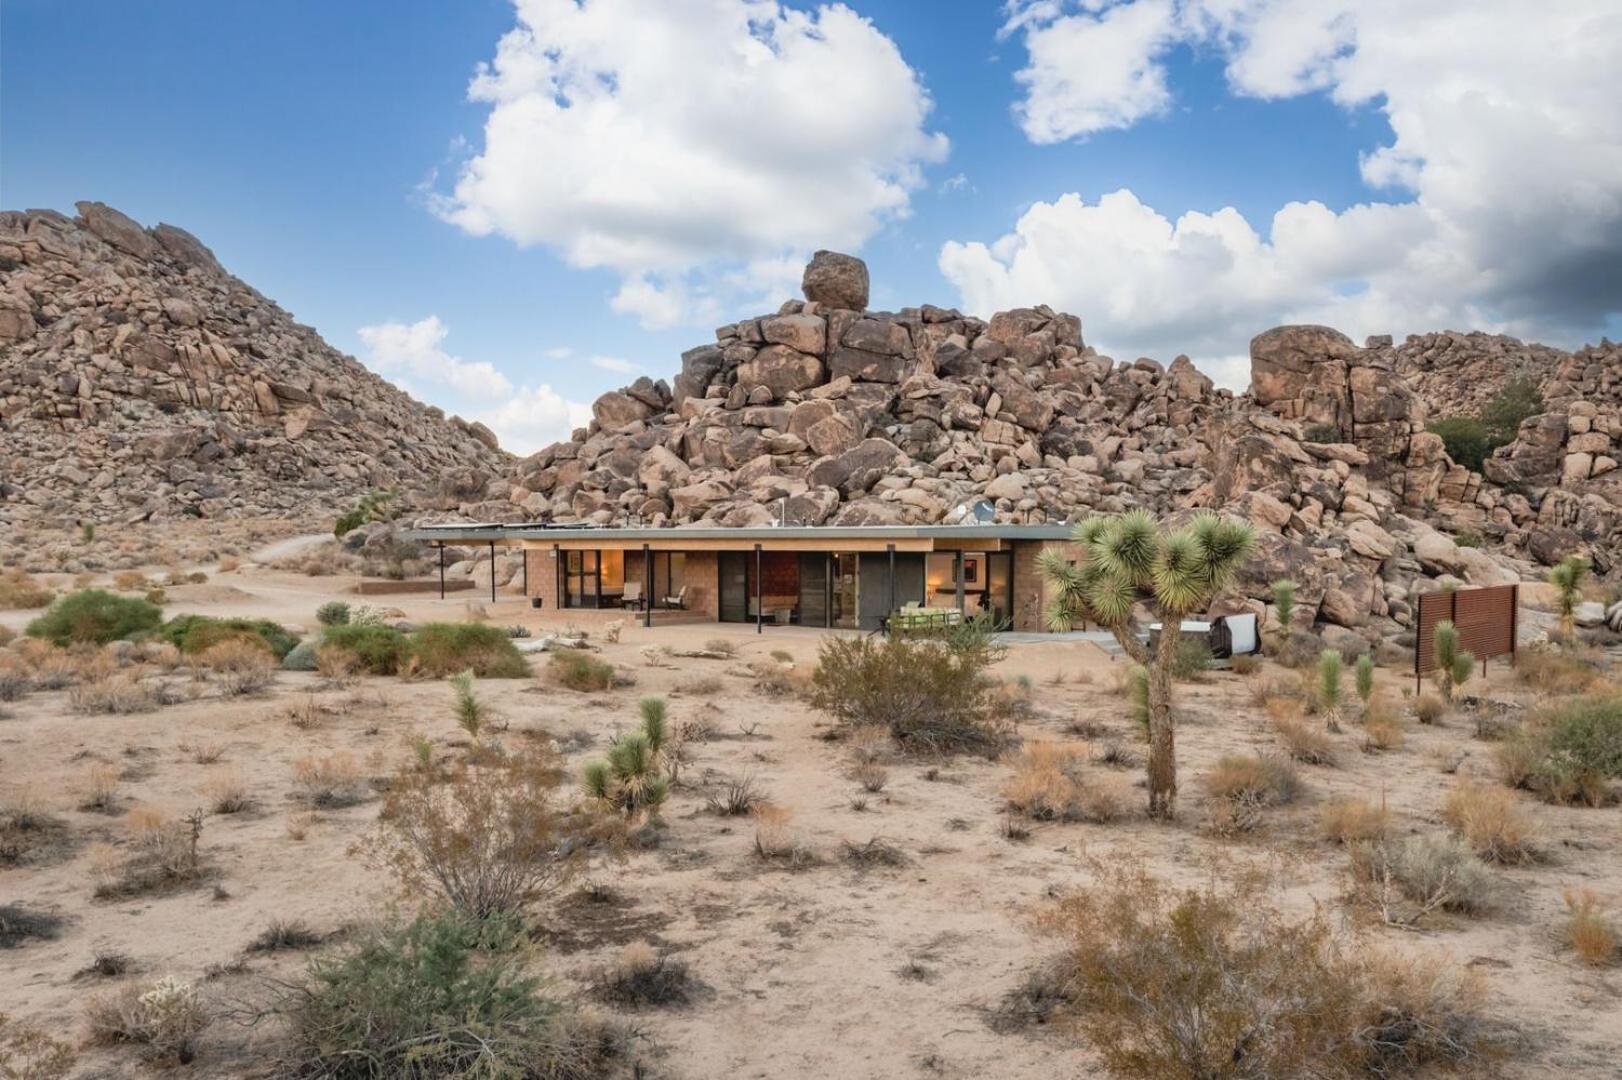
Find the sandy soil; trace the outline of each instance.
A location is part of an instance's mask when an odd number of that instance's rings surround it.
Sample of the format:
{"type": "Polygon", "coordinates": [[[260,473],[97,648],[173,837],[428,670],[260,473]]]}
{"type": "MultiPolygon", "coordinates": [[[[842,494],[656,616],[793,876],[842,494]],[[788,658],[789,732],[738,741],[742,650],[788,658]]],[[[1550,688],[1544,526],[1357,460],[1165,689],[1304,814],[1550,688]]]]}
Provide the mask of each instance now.
{"type": "MultiPolygon", "coordinates": [[[[1038,824],[1023,843],[1005,838],[1000,787],[1010,770],[990,761],[891,762],[889,785],[860,809],[845,750],[819,737],[828,721],[796,699],[763,696],[746,666],[784,649],[802,670],[812,665],[821,633],[793,628],[631,627],[602,654],[633,676],[636,685],[604,694],[573,694],[534,680],[483,681],[482,692],[511,727],[501,738],[566,737],[576,766],[633,723],[640,695],[667,694],[673,720],[708,719],[719,734],[699,745],[665,812],[669,829],[660,848],[594,867],[586,880],[615,887],[618,904],[566,904],[540,915],[551,934],[544,965],[567,993],[626,942],[645,941],[683,956],[708,989],[688,1007],[633,1014],[655,1074],[682,1077],[1096,1076],[1096,1060],[1078,1040],[1045,1028],[999,1035],[988,1022],[1003,996],[1051,951],[1030,918],[1055,893],[1088,880],[1087,857],[1141,861],[1174,880],[1195,881],[1213,858],[1276,859],[1291,903],[1345,911],[1345,857],[1315,834],[1320,803],[1335,794],[1384,795],[1400,832],[1433,830],[1450,777],[1435,764],[1445,753],[1467,754],[1462,772],[1487,771],[1491,751],[1463,723],[1411,728],[1400,751],[1364,755],[1349,730],[1338,767],[1303,768],[1305,798],[1271,812],[1265,829],[1232,844],[1207,837],[1198,775],[1222,752],[1272,748],[1276,736],[1249,702],[1246,678],[1223,672],[1187,689],[1179,742],[1184,791],[1178,823],[1038,824]],[[753,857],[751,825],[705,811],[705,790],[742,773],[753,776],[825,862],[798,873],[768,867],[753,857]],[[905,867],[858,872],[839,859],[840,843],[877,837],[904,851],[905,867]],[[735,659],[649,661],[648,646],[688,647],[716,636],[738,643],[735,659]],[[696,694],[681,688],[709,675],[722,689],[696,694]]],[[[316,676],[282,672],[271,694],[241,702],[205,695],[146,715],[74,716],[62,691],[28,695],[0,723],[0,795],[29,792],[70,826],[70,843],[57,860],[0,871],[0,902],[51,908],[70,920],[59,938],[0,953],[0,1010],[73,1034],[87,996],[112,982],[79,973],[99,948],[130,953],[140,980],[170,974],[202,981],[211,1001],[253,1000],[266,977],[298,971],[302,955],[249,956],[243,947],[274,919],[300,919],[329,932],[398,900],[387,878],[350,851],[374,820],[378,801],[318,813],[301,840],[288,830],[305,812],[291,796],[292,762],[308,754],[349,751],[377,776],[403,763],[414,733],[447,747],[460,743],[445,684],[367,678],[346,689],[322,689],[316,676]],[[208,817],[200,844],[217,873],[199,889],[118,902],[91,899],[96,842],[121,842],[123,813],[145,803],[182,815],[201,805],[209,779],[233,771],[247,783],[254,804],[245,813],[208,817]],[[76,810],[86,769],[98,761],[124,770],[113,814],[76,810]],[[327,713],[315,729],[294,727],[287,711],[311,699],[327,713]],[[220,746],[218,762],[197,764],[196,746],[220,746]]],[[[1495,1014],[1521,1028],[1527,1047],[1506,1067],[1507,1076],[1622,1076],[1622,1023],[1616,970],[1599,974],[1576,965],[1555,940],[1565,884],[1622,899],[1622,809],[1584,810],[1529,804],[1546,833],[1546,862],[1497,871],[1509,898],[1493,915],[1448,921],[1419,933],[1376,929],[1375,939],[1402,950],[1438,950],[1485,973],[1495,1014]]],[[[1020,725],[1025,737],[1060,737],[1077,720],[1131,743],[1109,656],[1084,643],[1016,645],[1001,672],[1032,679],[1035,714],[1020,725]]],[[[346,581],[246,570],[171,590],[169,613],[252,614],[310,627],[317,604],[340,596],[346,581]]],[[[192,1076],[259,1076],[275,1032],[219,1020],[205,1034],[192,1076]]],[[[468,601],[420,595],[369,599],[417,618],[460,618],[468,601]]],[[[494,622],[555,630],[561,621],[510,598],[487,607],[494,622]]],[[[137,1068],[125,1051],[86,1050],[80,1075],[128,1075],[137,1068]]],[[[1499,668],[1476,692],[1524,699],[1509,673],[1499,668]]],[[[0,612],[0,622],[18,627],[26,615],[0,612]]]]}

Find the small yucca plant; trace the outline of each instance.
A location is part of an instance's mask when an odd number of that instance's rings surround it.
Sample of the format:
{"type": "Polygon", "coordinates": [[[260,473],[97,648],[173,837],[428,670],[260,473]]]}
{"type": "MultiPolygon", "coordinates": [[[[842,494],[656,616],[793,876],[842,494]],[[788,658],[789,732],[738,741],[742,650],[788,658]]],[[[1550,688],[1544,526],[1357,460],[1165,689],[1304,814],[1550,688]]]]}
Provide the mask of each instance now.
{"type": "Polygon", "coordinates": [[[1342,672],[1343,664],[1341,655],[1336,649],[1324,649],[1320,654],[1317,667],[1318,682],[1317,691],[1320,707],[1323,713],[1327,730],[1331,732],[1340,732],[1339,720],[1343,702],[1342,672]]]}
{"type": "Polygon", "coordinates": [[[1459,636],[1455,624],[1449,620],[1442,620],[1436,624],[1433,634],[1433,653],[1438,669],[1437,682],[1445,703],[1452,704],[1455,688],[1468,680],[1474,670],[1476,659],[1473,654],[1459,649],[1459,636]]]}
{"type": "Polygon", "coordinates": [[[1375,691],[1375,665],[1371,656],[1366,653],[1359,655],[1354,668],[1355,691],[1366,713],[1375,691]]]}
{"type": "Polygon", "coordinates": [[[449,681],[455,694],[454,711],[458,725],[463,728],[474,741],[478,741],[489,716],[489,708],[475,695],[473,671],[469,670],[453,676],[449,681]]]}
{"type": "Polygon", "coordinates": [[[668,736],[668,706],[664,697],[650,696],[640,700],[638,704],[639,713],[642,720],[642,730],[655,752],[663,752],[668,736]]]}
{"type": "Polygon", "coordinates": [[[603,805],[628,814],[654,812],[668,798],[669,782],[665,776],[664,750],[667,738],[666,705],[662,698],[650,697],[638,703],[643,722],[641,727],[615,740],[608,749],[607,760],[590,763],[583,772],[582,785],[588,795],[603,805]]]}
{"type": "Polygon", "coordinates": [[[1293,619],[1296,602],[1297,583],[1291,579],[1281,579],[1273,583],[1272,589],[1274,608],[1283,633],[1287,641],[1293,619]]]}
{"type": "Polygon", "coordinates": [[[1575,615],[1577,606],[1581,598],[1581,585],[1588,568],[1588,561],[1579,555],[1569,555],[1548,572],[1547,581],[1556,588],[1560,621],[1560,631],[1563,639],[1569,643],[1575,638],[1575,615]]]}

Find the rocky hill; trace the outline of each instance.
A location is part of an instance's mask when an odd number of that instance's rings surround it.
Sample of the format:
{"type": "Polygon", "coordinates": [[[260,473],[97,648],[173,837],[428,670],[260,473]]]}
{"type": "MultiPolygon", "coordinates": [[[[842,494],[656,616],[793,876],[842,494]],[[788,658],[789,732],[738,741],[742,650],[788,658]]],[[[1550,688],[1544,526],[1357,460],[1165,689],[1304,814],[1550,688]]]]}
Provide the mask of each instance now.
{"type": "Polygon", "coordinates": [[[150,230],[103,204],[82,202],[73,218],[52,211],[0,212],[0,529],[7,523],[160,520],[186,515],[217,517],[329,513],[367,489],[394,485],[426,493],[427,505],[451,505],[482,493],[485,482],[510,466],[491,432],[416,401],[324,342],[320,336],[222,268],[209,249],[184,230],[164,223],[150,230]]]}
{"type": "Polygon", "coordinates": [[[1298,578],[1303,604],[1325,621],[1372,637],[1409,623],[1413,591],[1443,577],[1488,584],[1539,576],[1538,565],[1581,550],[1608,574],[1622,546],[1622,479],[1614,472],[1622,428],[1622,351],[1607,342],[1575,354],[1486,335],[1448,333],[1357,344],[1329,327],[1280,326],[1253,339],[1251,387],[1241,395],[1218,389],[1185,358],[1118,362],[1084,344],[1080,319],[1042,307],[1004,311],[985,321],[933,306],[868,312],[867,268],[856,258],[823,252],[806,269],[803,300],[718,329],[715,342],[688,349],[672,382],[645,378],[595,401],[591,426],[521,462],[505,499],[460,508],[474,517],[562,522],[726,525],[928,523],[959,520],[983,500],[1001,521],[1064,521],[1141,505],[1166,516],[1205,507],[1246,515],[1263,529],[1263,554],[1242,590],[1260,598],[1274,577],[1298,578]],[[1476,411],[1507,378],[1534,370],[1549,405],[1477,473],[1453,462],[1427,420],[1476,411]]]}

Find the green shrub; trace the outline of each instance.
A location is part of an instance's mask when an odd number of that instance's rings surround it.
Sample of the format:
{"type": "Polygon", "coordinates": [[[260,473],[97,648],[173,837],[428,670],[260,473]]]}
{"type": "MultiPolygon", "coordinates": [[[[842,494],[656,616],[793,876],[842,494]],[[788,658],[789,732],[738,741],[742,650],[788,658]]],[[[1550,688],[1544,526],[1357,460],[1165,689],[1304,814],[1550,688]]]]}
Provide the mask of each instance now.
{"type": "Polygon", "coordinates": [[[101,589],[86,589],[61,597],[44,614],[27,624],[26,635],[64,646],[80,642],[101,644],[157,629],[161,622],[161,613],[157,607],[143,599],[119,596],[101,589]]]}
{"type": "Polygon", "coordinates": [[[399,511],[395,504],[397,493],[393,488],[371,491],[360,497],[354,507],[340,516],[335,522],[334,535],[340,538],[354,529],[375,521],[388,521],[398,517],[399,511]]]}
{"type": "Polygon", "coordinates": [[[1178,644],[1171,668],[1172,678],[1180,680],[1197,680],[1199,676],[1211,670],[1214,664],[1214,658],[1207,641],[1197,637],[1184,637],[1178,644]]]}
{"type": "Polygon", "coordinates": [[[563,649],[549,653],[548,674],[552,680],[569,689],[586,692],[611,689],[617,679],[613,665],[597,659],[585,650],[563,649]]]}
{"type": "Polygon", "coordinates": [[[291,1035],[294,1074],[344,1080],[475,1078],[526,1080],[577,1080],[604,1075],[606,1062],[616,1053],[616,1040],[605,1031],[588,1029],[543,993],[541,980],[524,972],[528,956],[510,927],[503,934],[500,923],[472,924],[451,914],[421,915],[407,924],[365,927],[339,956],[313,959],[302,983],[286,995],[280,1009],[291,1035]]]}
{"type": "Polygon", "coordinates": [[[1552,704],[1534,716],[1527,728],[1500,748],[1499,760],[1506,782],[1534,792],[1553,802],[1601,805],[1610,798],[1610,783],[1622,776],[1622,693],[1587,695],[1552,704]]]}
{"type": "Polygon", "coordinates": [[[1496,396],[1483,407],[1479,418],[1458,417],[1432,421],[1426,429],[1441,437],[1450,457],[1456,462],[1478,472],[1496,448],[1512,442],[1517,436],[1520,425],[1524,420],[1543,411],[1544,403],[1536,382],[1528,376],[1512,378],[1496,396]]]}
{"type": "Polygon", "coordinates": [[[447,677],[468,670],[480,678],[522,678],[531,674],[529,664],[502,628],[474,623],[427,623],[408,636],[407,655],[417,673],[431,677],[447,677]]]}
{"type": "Polygon", "coordinates": [[[344,625],[349,623],[351,618],[351,608],[349,604],[343,601],[330,601],[320,606],[317,611],[316,616],[319,623],[324,626],[344,625]]]}
{"type": "Polygon", "coordinates": [[[406,655],[408,643],[406,635],[390,626],[346,624],[327,627],[322,633],[322,644],[334,646],[351,654],[361,670],[373,675],[391,675],[397,673],[406,655]]]}
{"type": "Polygon", "coordinates": [[[1427,430],[1441,437],[1449,456],[1457,463],[1479,473],[1485,460],[1497,444],[1487,426],[1477,419],[1465,417],[1455,417],[1433,421],[1427,424],[1427,430]]]}
{"type": "Polygon", "coordinates": [[[1304,432],[1305,441],[1317,443],[1338,443],[1344,441],[1344,434],[1336,424],[1318,424],[1307,427],[1304,432]]]}
{"type": "Polygon", "coordinates": [[[302,641],[283,657],[281,666],[283,670],[312,672],[317,670],[317,651],[321,643],[320,639],[311,638],[302,641]]]}
{"type": "Polygon", "coordinates": [[[273,621],[242,618],[216,618],[198,615],[181,615],[169,620],[160,631],[162,637],[188,655],[199,654],[224,641],[251,636],[262,639],[280,661],[299,643],[299,637],[273,621]]]}
{"type": "Polygon", "coordinates": [[[988,628],[967,624],[938,640],[897,637],[826,638],[820,647],[818,665],[812,676],[810,702],[850,726],[883,724],[905,749],[932,752],[998,752],[1006,739],[999,723],[998,681],[988,675],[988,668],[1004,655],[1004,650],[994,645],[988,628]]]}

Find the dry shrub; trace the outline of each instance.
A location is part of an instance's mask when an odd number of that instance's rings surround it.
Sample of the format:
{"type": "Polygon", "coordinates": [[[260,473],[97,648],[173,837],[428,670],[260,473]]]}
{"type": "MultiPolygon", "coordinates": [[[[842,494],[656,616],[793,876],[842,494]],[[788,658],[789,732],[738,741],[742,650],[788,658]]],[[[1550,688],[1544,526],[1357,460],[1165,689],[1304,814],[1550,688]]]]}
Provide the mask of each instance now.
{"type": "Polygon", "coordinates": [[[355,673],[360,666],[360,659],[353,649],[334,643],[324,643],[317,648],[315,658],[316,670],[329,684],[339,687],[348,686],[353,680],[355,673]]]}
{"type": "Polygon", "coordinates": [[[1565,694],[1586,692],[1601,681],[1602,671],[1600,657],[1591,652],[1577,649],[1547,646],[1524,649],[1516,653],[1514,668],[1519,681],[1540,692],[1565,694]]]}
{"type": "Polygon", "coordinates": [[[1447,715],[1448,705],[1441,697],[1428,693],[1424,693],[1416,700],[1414,708],[1415,716],[1421,724],[1432,725],[1439,723],[1447,715]]]}
{"type": "Polygon", "coordinates": [[[74,685],[69,692],[69,707],[76,713],[91,714],[127,715],[155,711],[162,700],[157,691],[143,681],[139,672],[132,670],[117,672],[74,685]]]}
{"type": "Polygon", "coordinates": [[[1377,804],[1371,800],[1350,796],[1343,796],[1329,800],[1320,811],[1320,828],[1326,838],[1337,843],[1347,844],[1384,840],[1390,819],[1390,813],[1383,799],[1377,804]]]}
{"type": "Polygon", "coordinates": [[[1281,805],[1292,801],[1300,793],[1301,783],[1292,764],[1285,758],[1261,755],[1223,755],[1204,776],[1205,789],[1214,799],[1237,800],[1250,800],[1262,805],[1281,805]]]}
{"type": "Polygon", "coordinates": [[[10,702],[18,700],[34,687],[32,674],[28,666],[22,658],[8,653],[0,653],[0,702],[10,702]]]}
{"type": "Polygon", "coordinates": [[[1585,888],[1574,890],[1566,887],[1562,894],[1567,910],[1565,937],[1581,961],[1592,966],[1605,966],[1615,962],[1622,954],[1622,947],[1616,925],[1607,907],[1592,890],[1585,888]]]}
{"type": "Polygon", "coordinates": [[[878,794],[887,786],[889,775],[888,770],[878,764],[866,764],[855,767],[852,776],[863,790],[871,794],[878,794]]]}
{"type": "Polygon", "coordinates": [[[43,1028],[30,1024],[13,1022],[5,1013],[0,1013],[0,1076],[10,1080],[62,1080],[70,1074],[76,1064],[77,1057],[71,1044],[53,1037],[43,1028]]]}
{"type": "Polygon", "coordinates": [[[1377,695],[1367,705],[1363,724],[1364,734],[1362,748],[1365,753],[1373,753],[1395,751],[1403,745],[1406,735],[1402,721],[1384,698],[1377,695]]]}
{"type": "Polygon", "coordinates": [[[93,811],[110,812],[116,804],[118,787],[121,777],[121,770],[115,766],[99,763],[92,765],[86,770],[82,789],[83,795],[79,805],[80,809],[93,811]]]}
{"type": "Polygon", "coordinates": [[[1118,783],[1112,778],[1106,781],[1088,775],[1084,768],[1089,749],[1083,744],[1064,744],[1038,741],[1027,744],[1005,760],[1014,772],[1001,789],[1011,810],[1034,820],[1102,823],[1114,820],[1122,814],[1124,798],[1118,783]]]}
{"type": "Polygon", "coordinates": [[[246,784],[239,772],[233,769],[222,775],[211,778],[203,785],[202,792],[210,808],[214,813],[224,815],[239,813],[249,808],[252,802],[246,784]]]}
{"type": "Polygon", "coordinates": [[[1279,737],[1287,756],[1294,761],[1305,764],[1332,766],[1338,761],[1335,743],[1319,728],[1294,719],[1274,719],[1274,729],[1279,737]]]}
{"type": "Polygon", "coordinates": [[[557,754],[538,746],[512,756],[493,751],[450,766],[441,776],[409,768],[398,773],[388,788],[378,825],[364,845],[372,859],[393,871],[409,891],[440,897],[466,917],[482,920],[492,916],[517,914],[530,904],[554,894],[572,876],[576,865],[571,853],[582,849],[577,833],[583,826],[560,805],[558,790],[564,776],[557,754]]]}
{"type": "Polygon", "coordinates": [[[226,639],[206,649],[199,658],[200,664],[214,673],[224,693],[229,696],[246,696],[260,693],[272,683],[277,665],[274,651],[258,637],[245,635],[226,639]]]}
{"type": "Polygon", "coordinates": [[[1279,912],[1261,882],[1237,876],[1188,890],[1173,889],[1139,869],[1100,868],[1101,884],[1061,901],[1044,919],[1045,927],[1065,943],[1053,991],[1046,997],[1089,1039],[1111,1076],[1155,1080],[1217,1080],[1309,1076],[1388,1076],[1434,1065],[1462,1069],[1481,1069],[1498,1048],[1485,1017],[1480,987],[1472,974],[1434,961],[1400,960],[1365,949],[1361,940],[1340,936],[1322,909],[1296,919],[1279,912]]]}
{"type": "Polygon", "coordinates": [[[141,1046],[144,1057],[158,1061],[177,1061],[184,1064],[193,1060],[195,1039],[208,1024],[209,1019],[194,985],[172,978],[164,978],[145,989],[133,985],[91,1000],[85,1010],[92,1041],[106,1045],[126,1043],[141,1046]]]}
{"type": "Polygon", "coordinates": [[[136,591],[143,590],[149,585],[146,576],[138,571],[130,570],[123,570],[115,573],[112,580],[114,588],[123,591],[136,591]]]}
{"type": "Polygon", "coordinates": [[[1497,899],[1498,887],[1489,870],[1484,867],[1467,844],[1448,835],[1416,835],[1397,842],[1375,842],[1351,845],[1351,874],[1355,892],[1391,925],[1412,926],[1437,910],[1475,915],[1491,908],[1497,899]]]}
{"type": "Polygon", "coordinates": [[[731,657],[737,654],[738,646],[734,641],[726,638],[713,638],[707,640],[703,646],[704,651],[720,654],[725,657],[731,657]]]}
{"type": "Polygon", "coordinates": [[[127,824],[131,835],[129,843],[121,858],[110,856],[102,860],[97,875],[100,879],[94,894],[99,899],[123,898],[196,883],[204,877],[207,868],[199,850],[204,815],[198,811],[177,821],[152,808],[142,807],[131,811],[127,824]]]}
{"type": "Polygon", "coordinates": [[[35,609],[48,607],[55,594],[19,568],[12,568],[0,573],[0,609],[14,610],[21,609],[35,609]]]}
{"type": "Polygon", "coordinates": [[[869,724],[852,727],[845,736],[845,747],[858,765],[882,764],[891,760],[893,756],[893,745],[887,729],[883,725],[869,724]]]}
{"type": "Polygon", "coordinates": [[[610,1004],[625,1007],[681,1005],[690,1001],[697,985],[685,961],[658,952],[647,943],[635,942],[624,947],[614,961],[597,969],[591,976],[591,991],[599,999],[610,1004]]]}
{"type": "Polygon", "coordinates": [[[565,649],[549,653],[547,672],[552,681],[566,688],[583,692],[605,691],[613,688],[617,679],[613,665],[597,659],[585,650],[565,649]]]}
{"type": "Polygon", "coordinates": [[[221,573],[231,573],[237,571],[241,565],[241,561],[237,556],[231,555],[222,555],[218,561],[218,571],[221,573]]]}
{"type": "Polygon", "coordinates": [[[1251,676],[1258,672],[1261,666],[1261,658],[1254,654],[1239,654],[1230,657],[1230,669],[1236,674],[1243,676],[1251,676]]]}
{"type": "Polygon", "coordinates": [[[785,808],[768,804],[755,806],[752,815],[755,824],[754,839],[754,851],[758,858],[770,862],[779,862],[791,868],[797,869],[814,865],[817,859],[802,837],[790,825],[792,813],[785,808]]]}
{"type": "Polygon", "coordinates": [[[710,811],[722,816],[745,816],[753,813],[764,804],[764,797],[752,775],[745,774],[725,779],[717,790],[710,791],[706,797],[706,805],[710,811]]]}
{"type": "Polygon", "coordinates": [[[293,766],[294,784],[299,796],[307,805],[317,808],[338,808],[352,805],[365,799],[366,788],[361,769],[353,755],[345,752],[335,752],[322,757],[308,756],[296,760],[293,766]]]}
{"type": "Polygon", "coordinates": [[[23,642],[18,652],[28,667],[33,688],[44,690],[59,690],[70,686],[80,679],[81,661],[66,649],[46,642],[30,639],[23,642]]]}
{"type": "Polygon", "coordinates": [[[725,683],[717,676],[702,676],[691,679],[679,684],[675,688],[676,692],[686,695],[702,698],[712,697],[723,689],[725,683]]]}
{"type": "Polygon", "coordinates": [[[1465,780],[1448,793],[1441,810],[1441,816],[1484,860],[1504,864],[1532,862],[1539,857],[1538,830],[1530,816],[1519,804],[1513,791],[1465,780]]]}

